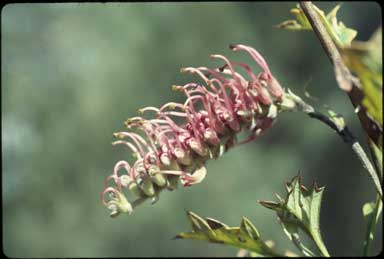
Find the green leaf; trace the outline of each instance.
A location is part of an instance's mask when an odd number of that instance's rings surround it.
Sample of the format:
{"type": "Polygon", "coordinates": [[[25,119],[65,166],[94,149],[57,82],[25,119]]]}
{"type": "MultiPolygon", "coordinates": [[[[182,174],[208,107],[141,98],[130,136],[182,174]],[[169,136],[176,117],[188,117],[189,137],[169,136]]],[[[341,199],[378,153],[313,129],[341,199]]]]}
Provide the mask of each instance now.
{"type": "Polygon", "coordinates": [[[297,7],[299,8],[292,8],[290,11],[292,15],[297,19],[295,20],[288,20],[283,22],[276,26],[279,28],[291,30],[310,30],[312,29],[311,25],[305,15],[301,8],[297,7]]]}
{"type": "MultiPolygon", "coordinates": [[[[369,118],[373,119],[380,128],[383,129],[382,100],[383,96],[382,89],[382,84],[383,80],[382,75],[382,29],[379,27],[368,42],[353,41],[351,46],[341,49],[342,58],[347,66],[360,80],[362,86],[363,98],[361,103],[368,113],[369,118]]],[[[378,144],[381,151],[382,149],[382,136],[378,144]]]]}
{"type": "Polygon", "coordinates": [[[322,240],[320,229],[320,210],[322,197],[324,188],[318,188],[315,182],[309,190],[301,183],[301,177],[296,175],[290,182],[286,183],[287,195],[286,199],[281,199],[278,195],[279,202],[276,203],[268,201],[259,201],[264,206],[275,211],[276,211],[278,217],[285,233],[301,252],[308,256],[312,256],[315,254],[301,243],[299,233],[299,229],[305,232],[314,242],[318,248],[322,256],[330,256],[322,240]]]}
{"type": "MultiPolygon", "coordinates": [[[[326,27],[332,38],[338,46],[339,47],[349,46],[354,38],[356,37],[357,33],[357,31],[353,29],[349,28],[346,27],[343,23],[343,22],[337,20],[336,16],[339,9],[340,9],[340,5],[336,5],[332,10],[326,17],[326,19],[322,18],[323,22],[326,27]]],[[[315,9],[319,10],[319,14],[322,11],[316,7],[315,9]]]]}
{"type": "Polygon", "coordinates": [[[297,222],[293,223],[289,221],[286,217],[283,221],[279,217],[279,220],[284,232],[287,236],[298,249],[306,256],[312,257],[316,257],[315,253],[313,252],[302,243],[300,237],[299,232],[299,228],[297,222]]]}
{"type": "MultiPolygon", "coordinates": [[[[336,16],[339,9],[340,9],[340,5],[335,6],[326,16],[323,11],[314,5],[314,8],[324,25],[331,37],[338,47],[342,47],[349,46],[357,34],[356,30],[346,27],[342,22],[337,20],[336,16]]],[[[297,19],[295,20],[288,20],[281,23],[276,27],[291,30],[312,30],[311,24],[309,22],[299,4],[297,7],[290,10],[291,14],[297,19]]]]}
{"type": "Polygon", "coordinates": [[[275,252],[264,242],[255,226],[245,217],[243,217],[239,227],[230,227],[214,219],[208,218],[204,219],[192,212],[188,210],[187,215],[193,231],[180,233],[174,238],[179,239],[187,239],[208,241],[214,243],[225,244],[245,249],[253,252],[252,255],[260,257],[269,256],[282,256],[275,252]]]}
{"type": "Polygon", "coordinates": [[[276,26],[279,28],[284,29],[297,31],[304,30],[312,30],[312,27],[304,13],[302,9],[298,6],[296,7],[298,8],[292,8],[290,11],[292,15],[297,19],[295,20],[288,20],[281,23],[276,26]]]}
{"type": "MultiPolygon", "coordinates": [[[[382,32],[381,27],[376,31],[369,41],[365,42],[354,41],[358,31],[347,27],[342,22],[337,20],[337,13],[341,5],[336,5],[326,16],[320,8],[313,5],[314,9],[333,41],[337,46],[347,67],[358,77],[362,88],[352,95],[352,101],[356,107],[365,109],[361,112],[367,113],[362,123],[367,124],[364,128],[368,131],[373,131],[368,133],[377,146],[382,150],[383,137],[382,136],[383,122],[382,109],[383,111],[382,101],[383,97],[382,90],[382,32]]],[[[301,7],[298,4],[297,7],[290,10],[291,13],[297,20],[289,20],[281,23],[276,27],[291,30],[311,30],[312,28],[301,7]]],[[[343,90],[348,90],[351,85],[341,83],[340,86],[343,90]]],[[[336,79],[338,74],[343,73],[338,65],[335,67],[336,79]]]]}
{"type": "Polygon", "coordinates": [[[364,242],[364,250],[363,252],[364,256],[369,256],[370,245],[374,238],[375,231],[375,227],[378,221],[382,211],[382,207],[383,205],[381,200],[379,196],[378,195],[376,202],[369,202],[365,204],[362,208],[363,215],[367,223],[367,227],[366,236],[364,242]]]}

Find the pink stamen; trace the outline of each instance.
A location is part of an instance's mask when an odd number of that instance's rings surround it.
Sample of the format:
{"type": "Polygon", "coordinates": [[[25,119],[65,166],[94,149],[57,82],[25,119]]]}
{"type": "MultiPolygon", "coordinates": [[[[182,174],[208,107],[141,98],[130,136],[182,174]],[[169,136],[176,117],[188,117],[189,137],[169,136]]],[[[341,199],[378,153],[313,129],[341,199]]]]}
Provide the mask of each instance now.
{"type": "Polygon", "coordinates": [[[233,110],[233,106],[232,102],[227,94],[226,93],[225,87],[226,85],[230,90],[231,90],[237,95],[239,95],[239,90],[231,85],[229,85],[227,84],[224,86],[220,81],[215,78],[211,79],[212,84],[213,83],[216,82],[219,86],[221,89],[223,94],[223,98],[225,105],[225,107],[229,110],[233,110]]]}
{"type": "Polygon", "coordinates": [[[115,183],[116,184],[119,191],[121,191],[122,187],[121,189],[121,183],[118,177],[117,176],[112,174],[113,175],[109,175],[105,180],[105,186],[107,187],[109,184],[110,179],[113,179],[115,183]]]}
{"type": "Polygon", "coordinates": [[[219,71],[216,71],[212,69],[205,67],[198,67],[197,69],[208,72],[212,77],[213,75],[213,77],[218,79],[224,83],[225,83],[229,80],[228,79],[222,76],[219,71]]]}
{"type": "Polygon", "coordinates": [[[185,108],[185,107],[179,103],[171,102],[165,104],[158,110],[161,112],[163,112],[166,108],[170,107],[172,110],[176,108],[178,108],[182,110],[183,112],[185,108]]]}
{"type": "MultiPolygon", "coordinates": [[[[237,62],[232,62],[233,65],[236,65],[242,67],[246,70],[247,73],[253,81],[256,81],[257,79],[256,75],[253,72],[251,68],[247,65],[243,63],[237,62]]],[[[227,64],[226,64],[222,67],[218,69],[225,69],[226,66],[227,68],[227,64]]]]}
{"type": "Polygon", "coordinates": [[[206,84],[207,84],[208,79],[201,71],[196,68],[190,67],[185,68],[181,69],[181,72],[194,73],[198,75],[203,79],[206,84]]]}
{"type": "Polygon", "coordinates": [[[140,155],[140,153],[136,147],[131,143],[127,141],[121,140],[116,141],[112,142],[112,146],[113,145],[123,144],[129,147],[133,153],[138,155],[139,157],[140,155]]]}
{"type": "Polygon", "coordinates": [[[271,73],[269,68],[266,62],[262,56],[261,57],[260,53],[255,50],[254,49],[244,45],[238,44],[236,45],[231,45],[230,47],[233,51],[244,50],[248,52],[252,57],[255,61],[257,63],[263,68],[266,73],[270,75],[271,73]]]}
{"type": "MultiPolygon", "coordinates": [[[[242,91],[246,88],[247,84],[248,81],[246,80],[245,79],[242,75],[236,72],[233,73],[238,77],[239,81],[240,80],[237,85],[239,85],[242,87],[240,88],[242,91]]],[[[231,75],[232,73],[231,71],[227,69],[223,69],[221,72],[224,74],[226,74],[231,75]]]]}
{"type": "Polygon", "coordinates": [[[106,188],[104,191],[103,191],[101,196],[102,202],[105,207],[108,207],[109,203],[105,202],[105,195],[110,192],[114,193],[116,196],[117,197],[119,196],[119,192],[113,188],[111,187],[106,188]]]}
{"type": "MultiPolygon", "coordinates": [[[[143,148],[141,141],[140,137],[141,138],[138,134],[126,132],[119,132],[114,134],[117,136],[119,136],[128,137],[133,140],[138,148],[139,148],[141,156],[144,157],[145,153],[143,149],[143,148]]],[[[144,140],[145,145],[147,144],[144,140]]]]}
{"type": "MultiPolygon", "coordinates": [[[[234,79],[238,80],[239,79],[236,74],[231,63],[227,58],[222,55],[221,55],[215,54],[217,55],[210,55],[211,58],[216,58],[224,60],[225,63],[226,61],[226,64],[230,70],[232,75],[234,79]]],[[[242,84],[240,83],[242,82],[238,81],[239,84],[242,84]]]]}

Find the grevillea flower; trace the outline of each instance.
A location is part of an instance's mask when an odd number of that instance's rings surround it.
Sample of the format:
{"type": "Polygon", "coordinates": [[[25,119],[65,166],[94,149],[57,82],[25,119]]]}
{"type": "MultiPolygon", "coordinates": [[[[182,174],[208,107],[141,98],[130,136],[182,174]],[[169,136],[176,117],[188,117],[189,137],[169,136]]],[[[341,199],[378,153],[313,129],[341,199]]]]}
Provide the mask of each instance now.
{"type": "Polygon", "coordinates": [[[102,193],[102,202],[111,212],[110,216],[116,216],[122,212],[131,213],[135,207],[147,198],[151,198],[153,202],[157,201],[161,191],[165,189],[172,190],[176,189],[179,179],[183,186],[190,186],[202,181],[207,173],[205,166],[207,160],[218,158],[229,149],[235,145],[249,142],[255,139],[267,129],[271,127],[279,111],[278,104],[282,102],[285,93],[277,80],[272,74],[264,58],[253,48],[243,45],[230,45],[231,51],[246,51],[263,70],[256,75],[247,64],[231,61],[223,55],[210,55],[211,58],[219,60],[224,63],[221,67],[214,69],[203,67],[188,67],[181,69],[181,72],[195,74],[203,80],[203,84],[192,82],[182,86],[174,85],[173,90],[183,92],[187,98],[184,103],[169,102],[158,108],[154,107],[146,107],[139,110],[140,114],[153,114],[150,120],[140,116],[129,118],[125,123],[127,131],[113,133],[117,139],[112,145],[125,145],[132,153],[136,161],[130,165],[127,161],[117,161],[112,173],[105,179],[105,189],[102,193]],[[242,141],[237,141],[237,134],[242,131],[249,131],[249,137],[242,141]],[[134,202],[129,202],[122,190],[134,198],[134,202]],[[246,78],[237,71],[242,70],[246,78]]]}

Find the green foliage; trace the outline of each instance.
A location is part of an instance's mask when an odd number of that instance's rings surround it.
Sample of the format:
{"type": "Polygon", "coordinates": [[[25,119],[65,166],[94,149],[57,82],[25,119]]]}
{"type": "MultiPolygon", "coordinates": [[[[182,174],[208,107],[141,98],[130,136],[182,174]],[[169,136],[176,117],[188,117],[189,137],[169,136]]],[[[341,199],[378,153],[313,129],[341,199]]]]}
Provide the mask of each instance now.
{"type": "MultiPolygon", "coordinates": [[[[328,32],[331,36],[335,43],[340,47],[349,46],[357,34],[356,30],[346,27],[342,22],[337,20],[336,16],[339,9],[340,9],[340,5],[336,5],[326,16],[323,11],[315,6],[314,6],[316,11],[320,17],[324,25],[328,32]]],[[[295,16],[296,20],[288,20],[281,23],[276,27],[291,30],[312,30],[311,24],[310,24],[303,11],[298,5],[296,8],[292,8],[290,11],[293,16],[295,16]]]]}
{"type": "MultiPolygon", "coordinates": [[[[382,118],[382,97],[383,99],[382,90],[382,31],[380,26],[368,42],[363,42],[353,41],[357,34],[356,30],[346,27],[342,22],[337,20],[336,14],[340,8],[340,5],[335,6],[326,16],[320,8],[313,5],[315,10],[319,16],[324,26],[341,53],[343,59],[347,66],[354,74],[358,76],[362,86],[362,91],[363,97],[361,103],[362,107],[366,109],[369,119],[374,120],[382,132],[383,125],[382,118]]],[[[296,20],[288,20],[281,23],[276,27],[291,30],[312,30],[311,25],[299,5],[297,7],[290,10],[291,14],[295,16],[296,20]]],[[[382,151],[382,135],[376,143],[382,151]]]]}
{"type": "MultiPolygon", "coordinates": [[[[374,120],[382,130],[383,126],[383,117],[382,112],[383,108],[382,103],[383,96],[382,89],[382,84],[383,80],[382,73],[382,30],[380,26],[372,36],[368,42],[357,42],[359,41],[352,42],[351,46],[343,48],[341,50],[342,57],[348,67],[353,73],[357,75],[360,80],[362,87],[362,91],[364,95],[362,102],[362,105],[366,110],[370,118],[374,120]]],[[[378,143],[381,151],[382,149],[382,136],[378,143]]]]}
{"type": "MultiPolygon", "coordinates": [[[[259,201],[263,206],[276,211],[279,220],[284,232],[297,248],[306,256],[318,256],[304,245],[301,241],[299,230],[304,231],[314,242],[322,256],[330,256],[324,244],[320,232],[320,210],[322,197],[324,188],[319,188],[315,182],[309,190],[302,184],[300,176],[296,176],[290,181],[286,183],[287,196],[284,200],[277,194],[278,202],[264,201],[259,201]]],[[[203,219],[194,213],[188,210],[187,215],[192,227],[192,231],[178,234],[175,238],[180,239],[186,239],[203,240],[215,243],[230,245],[248,250],[254,256],[279,256],[261,237],[258,230],[247,218],[243,217],[240,227],[230,227],[214,219],[209,218],[203,219]]],[[[286,251],[285,256],[297,256],[291,252],[286,251]]]]}
{"type": "Polygon", "coordinates": [[[277,25],[278,28],[286,29],[291,30],[312,30],[311,25],[305,15],[301,8],[298,5],[297,8],[292,8],[290,11],[293,16],[295,16],[296,20],[287,20],[277,25]]]}
{"type": "MultiPolygon", "coordinates": [[[[382,101],[383,97],[382,88],[382,29],[380,26],[367,42],[352,42],[352,46],[341,49],[341,53],[345,62],[349,69],[357,75],[362,85],[363,98],[361,104],[365,108],[369,118],[375,121],[382,131],[383,125],[383,120],[382,116],[383,110],[382,101]]],[[[373,240],[376,226],[382,211],[382,201],[378,195],[376,202],[369,202],[364,204],[362,208],[363,214],[367,224],[363,253],[365,256],[369,255],[370,247],[373,240]]],[[[382,133],[376,143],[371,139],[369,139],[369,144],[374,162],[376,171],[381,182],[383,178],[382,149],[382,133]]]]}
{"type": "Polygon", "coordinates": [[[371,242],[373,241],[374,237],[375,227],[377,224],[379,219],[382,212],[382,206],[383,206],[381,198],[378,196],[376,200],[376,202],[371,202],[365,203],[363,207],[362,208],[362,212],[367,224],[367,228],[366,235],[364,242],[364,256],[368,256],[369,254],[371,242]]]}
{"type": "Polygon", "coordinates": [[[299,233],[299,229],[305,232],[314,242],[323,256],[330,256],[322,240],[320,232],[320,210],[322,197],[324,188],[319,188],[315,182],[309,190],[301,183],[301,176],[296,176],[291,181],[286,183],[287,197],[284,199],[277,195],[279,202],[264,201],[260,201],[261,204],[266,207],[275,211],[280,221],[285,233],[305,255],[312,256],[313,252],[308,249],[300,242],[299,233]]]}
{"type": "Polygon", "coordinates": [[[223,223],[214,219],[208,218],[204,219],[189,210],[187,214],[189,220],[193,231],[180,233],[174,238],[181,239],[185,239],[202,240],[220,244],[224,244],[246,249],[251,251],[255,254],[253,255],[270,257],[273,256],[281,256],[272,250],[261,237],[255,226],[244,216],[241,221],[240,227],[229,227],[223,223]]]}

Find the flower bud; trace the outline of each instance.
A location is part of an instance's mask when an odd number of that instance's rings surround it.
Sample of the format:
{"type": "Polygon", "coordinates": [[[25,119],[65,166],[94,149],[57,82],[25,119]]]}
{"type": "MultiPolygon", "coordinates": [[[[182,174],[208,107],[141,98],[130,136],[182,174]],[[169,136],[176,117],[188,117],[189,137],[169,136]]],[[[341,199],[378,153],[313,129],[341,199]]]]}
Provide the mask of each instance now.
{"type": "Polygon", "coordinates": [[[159,167],[153,165],[152,164],[148,170],[148,173],[152,182],[161,187],[163,187],[167,184],[167,180],[165,176],[160,173],[161,172],[159,167]]]}
{"type": "Polygon", "coordinates": [[[273,96],[279,100],[283,97],[284,92],[279,82],[272,76],[271,75],[271,79],[267,81],[268,87],[268,88],[273,96]]]}
{"type": "Polygon", "coordinates": [[[141,189],[144,193],[145,195],[150,197],[154,195],[155,194],[155,190],[153,185],[149,177],[147,176],[148,177],[143,177],[141,183],[139,183],[140,190],[141,189]]]}
{"type": "Polygon", "coordinates": [[[127,175],[121,175],[120,178],[120,182],[123,187],[127,187],[131,181],[131,178],[127,175]]]}
{"type": "Polygon", "coordinates": [[[162,153],[160,156],[160,160],[163,165],[168,166],[171,164],[171,161],[167,153],[162,153]]]}
{"type": "Polygon", "coordinates": [[[177,158],[177,162],[183,165],[187,165],[191,164],[192,160],[191,155],[190,157],[190,153],[188,150],[187,152],[181,148],[175,148],[173,152],[176,158],[177,158]]]}
{"type": "Polygon", "coordinates": [[[272,104],[271,106],[270,104],[268,111],[267,118],[275,119],[277,117],[278,111],[276,106],[272,104]]]}
{"type": "Polygon", "coordinates": [[[239,110],[238,112],[237,110],[237,115],[241,117],[248,118],[252,116],[252,113],[250,111],[244,110],[239,110]]]}
{"type": "Polygon", "coordinates": [[[122,193],[115,190],[114,191],[114,197],[107,203],[107,207],[110,211],[111,209],[110,215],[111,217],[115,217],[119,215],[121,213],[126,213],[130,214],[133,212],[133,208],[131,204],[130,204],[122,193]]]}
{"type": "Polygon", "coordinates": [[[120,213],[116,204],[110,204],[108,207],[109,210],[111,211],[110,214],[111,217],[115,217],[119,215],[120,213]]]}
{"type": "Polygon", "coordinates": [[[203,147],[201,143],[197,141],[193,138],[190,138],[188,141],[188,143],[192,150],[198,154],[203,157],[207,155],[208,153],[208,151],[206,147],[203,147]]]}
{"type": "Polygon", "coordinates": [[[291,98],[289,96],[285,95],[281,102],[280,104],[279,102],[279,107],[280,111],[292,111],[296,110],[296,105],[295,101],[291,98]]]}
{"type": "Polygon", "coordinates": [[[135,196],[139,198],[144,196],[143,190],[142,192],[138,185],[135,181],[131,181],[128,185],[128,188],[131,193],[135,196]]]}
{"type": "Polygon", "coordinates": [[[204,131],[204,137],[205,141],[209,142],[212,145],[217,145],[220,141],[220,140],[217,135],[216,132],[209,128],[204,131]]]}
{"type": "Polygon", "coordinates": [[[156,203],[159,199],[159,194],[157,193],[156,192],[155,197],[154,195],[151,199],[151,203],[152,205],[156,203]]]}

